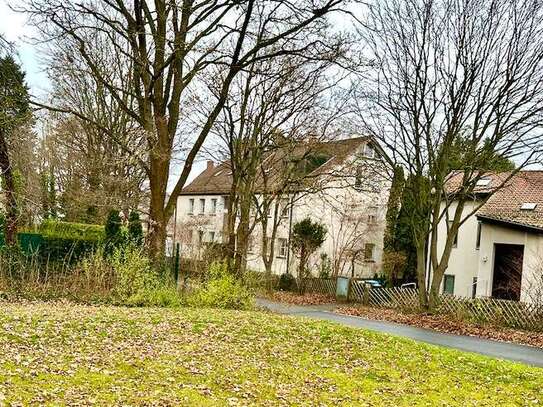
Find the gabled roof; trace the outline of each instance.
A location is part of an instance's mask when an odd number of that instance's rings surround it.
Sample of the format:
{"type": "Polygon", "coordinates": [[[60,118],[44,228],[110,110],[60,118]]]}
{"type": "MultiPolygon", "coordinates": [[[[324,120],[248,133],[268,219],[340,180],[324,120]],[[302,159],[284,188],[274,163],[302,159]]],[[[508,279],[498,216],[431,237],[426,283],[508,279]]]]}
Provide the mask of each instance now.
{"type": "MultiPolygon", "coordinates": [[[[269,182],[274,182],[274,174],[280,174],[285,166],[285,158],[302,157],[312,154],[320,155],[328,157],[326,161],[310,172],[307,176],[313,178],[317,177],[324,174],[345,162],[347,158],[357,151],[363,144],[369,140],[367,136],[354,138],[314,143],[315,142],[299,143],[292,147],[278,149],[272,152],[267,153],[262,166],[265,173],[269,174],[268,187],[270,187],[269,182]]],[[[190,184],[183,188],[181,195],[203,195],[226,194],[229,192],[232,184],[232,175],[230,167],[230,162],[226,161],[216,166],[206,169],[193,180],[190,184]]],[[[264,176],[260,176],[258,182],[262,186],[264,182],[264,176]]]]}
{"type": "Polygon", "coordinates": [[[518,226],[523,226],[534,229],[539,229],[543,231],[543,171],[521,171],[514,175],[506,183],[504,187],[496,191],[480,209],[477,213],[478,218],[493,220],[512,224],[518,226]]]}

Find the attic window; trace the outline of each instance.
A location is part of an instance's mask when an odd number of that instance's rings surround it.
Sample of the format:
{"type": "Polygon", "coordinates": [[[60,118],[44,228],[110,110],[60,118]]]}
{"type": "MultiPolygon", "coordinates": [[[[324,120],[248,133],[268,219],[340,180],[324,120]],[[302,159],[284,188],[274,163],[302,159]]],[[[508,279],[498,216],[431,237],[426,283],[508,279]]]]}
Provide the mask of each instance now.
{"type": "Polygon", "coordinates": [[[537,205],[536,203],[522,203],[520,209],[526,211],[531,211],[535,210],[535,209],[537,205]]]}
{"type": "Polygon", "coordinates": [[[491,180],[490,178],[482,178],[478,180],[477,179],[476,186],[488,186],[490,184],[491,180]]]}

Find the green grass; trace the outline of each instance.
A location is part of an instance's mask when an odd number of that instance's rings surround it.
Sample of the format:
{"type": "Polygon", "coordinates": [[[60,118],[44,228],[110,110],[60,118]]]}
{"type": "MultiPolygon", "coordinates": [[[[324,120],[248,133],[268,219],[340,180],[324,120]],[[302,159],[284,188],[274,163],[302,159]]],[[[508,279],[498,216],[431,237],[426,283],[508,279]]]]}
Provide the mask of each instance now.
{"type": "Polygon", "coordinates": [[[543,403],[543,370],[432,346],[398,338],[339,326],[328,323],[271,315],[265,313],[210,310],[95,307],[56,303],[12,304],[1,303],[0,308],[0,404],[69,405],[317,405],[389,405],[470,406],[537,405],[543,403]]]}

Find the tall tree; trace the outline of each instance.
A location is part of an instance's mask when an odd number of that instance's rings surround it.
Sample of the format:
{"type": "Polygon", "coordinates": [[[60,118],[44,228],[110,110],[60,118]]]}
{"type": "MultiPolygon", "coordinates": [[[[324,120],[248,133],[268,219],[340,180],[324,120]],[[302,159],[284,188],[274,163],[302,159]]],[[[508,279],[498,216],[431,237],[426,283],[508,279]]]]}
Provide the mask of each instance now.
{"type": "Polygon", "coordinates": [[[16,183],[14,170],[9,149],[10,142],[16,130],[28,122],[31,117],[31,112],[29,106],[29,97],[28,90],[25,80],[25,74],[11,55],[0,57],[0,167],[2,179],[2,186],[4,190],[6,202],[6,214],[5,233],[6,243],[11,246],[17,242],[17,230],[18,214],[16,194],[16,183]]]}
{"type": "MultiPolygon", "coordinates": [[[[281,0],[273,2],[258,2],[254,0],[158,0],[151,3],[145,0],[139,0],[129,4],[122,0],[93,0],[82,3],[66,2],[62,0],[28,0],[25,9],[45,40],[56,40],[73,60],[78,61],[111,99],[116,101],[145,133],[147,155],[139,159],[148,176],[150,191],[150,229],[148,237],[152,254],[160,257],[164,250],[167,223],[173,213],[176,201],[186,181],[196,157],[225,103],[233,80],[237,74],[255,61],[287,55],[303,55],[309,58],[334,50],[338,37],[329,31],[328,13],[340,11],[345,0],[281,0]],[[99,37],[111,54],[128,61],[128,67],[121,77],[109,75],[101,56],[93,47],[99,37]],[[183,130],[194,136],[176,146],[185,154],[183,168],[170,194],[166,193],[177,138],[183,130]],[[201,94],[201,77],[212,68],[221,81],[216,96],[201,94]],[[200,100],[211,100],[210,108],[205,111],[203,125],[191,129],[190,109],[197,103],[201,114],[200,100]],[[129,79],[133,84],[127,88],[123,86],[124,79],[129,79]],[[127,103],[127,96],[133,97],[134,105],[127,103]]],[[[60,105],[56,109],[73,113],[86,120],[95,122],[77,109],[60,105]]]]}
{"type": "Polygon", "coordinates": [[[326,125],[335,118],[339,109],[332,107],[330,101],[325,105],[325,96],[340,79],[325,75],[331,66],[343,58],[346,48],[342,47],[320,59],[310,60],[303,57],[284,57],[254,63],[236,77],[226,102],[213,130],[220,138],[222,146],[220,152],[229,164],[232,180],[228,203],[228,247],[233,258],[235,268],[242,276],[245,267],[250,234],[261,220],[264,224],[262,228],[262,237],[266,246],[264,263],[270,268],[274,252],[267,235],[269,214],[278,208],[270,208],[286,191],[288,185],[299,183],[304,175],[297,171],[304,156],[309,154],[311,145],[315,145],[326,137],[326,125]],[[300,143],[308,147],[301,155],[299,150],[300,143]],[[273,255],[268,259],[269,252],[273,255]]]}
{"type": "Polygon", "coordinates": [[[385,0],[372,3],[360,31],[368,46],[367,55],[373,59],[373,69],[363,80],[364,93],[359,100],[363,124],[389,153],[391,164],[403,166],[409,182],[405,189],[412,207],[409,219],[417,254],[417,271],[421,307],[433,307],[439,302],[439,291],[458,229],[485,201],[478,201],[474,208],[466,209],[466,202],[472,200],[479,180],[487,175],[496,156],[517,162],[517,169],[507,174],[499,188],[517,171],[537,159],[541,151],[543,99],[543,4],[537,0],[518,1],[510,0],[385,0]],[[456,165],[453,152],[462,143],[462,173],[456,175],[456,185],[450,185],[451,172],[456,165]],[[438,223],[445,221],[444,251],[438,252],[438,223]],[[426,290],[426,255],[430,258],[432,280],[426,290]]]}

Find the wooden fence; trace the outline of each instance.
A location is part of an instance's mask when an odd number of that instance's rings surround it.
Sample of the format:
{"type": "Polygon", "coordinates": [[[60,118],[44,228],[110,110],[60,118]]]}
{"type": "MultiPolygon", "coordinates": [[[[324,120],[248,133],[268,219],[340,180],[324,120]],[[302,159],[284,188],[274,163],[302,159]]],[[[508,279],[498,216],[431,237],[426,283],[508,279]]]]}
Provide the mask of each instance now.
{"type": "MultiPolygon", "coordinates": [[[[435,312],[442,314],[451,315],[459,318],[481,323],[488,323],[524,329],[537,330],[543,330],[543,305],[488,298],[464,298],[444,294],[439,297],[441,302],[435,312]]],[[[390,308],[411,311],[419,310],[418,295],[418,290],[414,288],[372,288],[360,280],[352,279],[350,285],[348,300],[380,308],[390,308]]],[[[313,278],[306,281],[307,291],[331,295],[335,295],[336,279],[321,279],[313,278]]]]}

